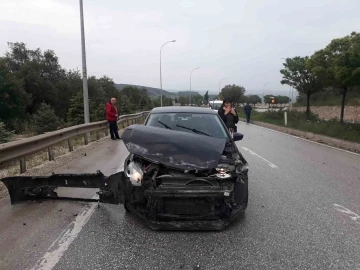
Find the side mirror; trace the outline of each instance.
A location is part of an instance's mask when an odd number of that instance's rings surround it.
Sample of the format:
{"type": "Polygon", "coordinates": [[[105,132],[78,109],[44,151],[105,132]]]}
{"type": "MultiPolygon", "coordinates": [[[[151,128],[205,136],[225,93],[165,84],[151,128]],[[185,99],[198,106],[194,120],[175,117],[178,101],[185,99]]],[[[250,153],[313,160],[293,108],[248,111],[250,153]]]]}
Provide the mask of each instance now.
{"type": "Polygon", "coordinates": [[[236,141],[242,140],[244,136],[243,134],[236,132],[234,132],[233,135],[233,140],[236,141]]]}

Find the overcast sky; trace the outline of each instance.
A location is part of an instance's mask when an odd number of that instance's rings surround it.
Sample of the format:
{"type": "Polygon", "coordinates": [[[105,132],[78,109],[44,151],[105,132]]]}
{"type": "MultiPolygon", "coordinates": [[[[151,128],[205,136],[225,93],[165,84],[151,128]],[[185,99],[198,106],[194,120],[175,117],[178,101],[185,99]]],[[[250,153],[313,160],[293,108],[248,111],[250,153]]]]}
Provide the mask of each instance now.
{"type": "MultiPolygon", "coordinates": [[[[220,78],[227,77],[223,84],[232,83],[242,85],[249,91],[261,90],[266,81],[266,91],[281,90],[288,93],[289,87],[280,85],[281,76],[279,71],[282,66],[282,57],[306,56],[327,45],[331,39],[347,35],[354,31],[360,31],[360,0],[221,0],[134,0],[130,1],[108,0],[84,0],[85,31],[88,75],[100,76],[105,75],[113,78],[115,82],[160,87],[159,70],[159,54],[161,45],[167,41],[176,39],[175,43],[168,44],[162,49],[163,65],[163,89],[178,90],[189,90],[190,71],[196,67],[201,67],[192,74],[192,90],[208,90],[217,93],[220,78]]],[[[81,68],[81,52],[79,0],[0,0],[0,53],[7,51],[7,42],[24,42],[31,48],[51,49],[55,51],[63,67],[70,69],[81,68]]]]}

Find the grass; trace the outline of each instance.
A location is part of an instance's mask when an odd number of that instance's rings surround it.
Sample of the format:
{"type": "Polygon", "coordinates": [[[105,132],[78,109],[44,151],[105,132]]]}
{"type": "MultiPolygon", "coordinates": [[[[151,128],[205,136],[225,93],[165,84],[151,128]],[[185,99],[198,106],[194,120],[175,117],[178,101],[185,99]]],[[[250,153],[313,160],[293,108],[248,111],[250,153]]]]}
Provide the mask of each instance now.
{"type": "MultiPolygon", "coordinates": [[[[338,120],[335,119],[327,121],[319,119],[316,115],[311,114],[310,120],[307,120],[305,112],[290,111],[292,112],[287,112],[287,127],[292,128],[303,131],[310,132],[336,138],[354,142],[360,143],[360,123],[348,123],[340,124],[338,120]]],[[[251,115],[251,120],[269,123],[281,126],[285,126],[284,119],[284,112],[280,110],[278,111],[270,111],[261,113],[259,112],[253,111],[251,115]]],[[[245,118],[245,115],[241,108],[238,112],[240,118],[245,118]]]]}

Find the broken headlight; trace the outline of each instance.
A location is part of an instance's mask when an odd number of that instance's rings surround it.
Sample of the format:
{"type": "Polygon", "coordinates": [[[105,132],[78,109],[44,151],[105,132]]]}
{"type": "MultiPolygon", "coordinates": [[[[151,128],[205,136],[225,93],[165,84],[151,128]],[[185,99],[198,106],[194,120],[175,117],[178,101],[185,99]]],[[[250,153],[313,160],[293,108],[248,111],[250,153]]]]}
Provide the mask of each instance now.
{"type": "Polygon", "coordinates": [[[143,172],[139,165],[133,161],[129,163],[126,169],[126,174],[127,176],[130,180],[133,186],[141,186],[143,177],[143,172]]]}

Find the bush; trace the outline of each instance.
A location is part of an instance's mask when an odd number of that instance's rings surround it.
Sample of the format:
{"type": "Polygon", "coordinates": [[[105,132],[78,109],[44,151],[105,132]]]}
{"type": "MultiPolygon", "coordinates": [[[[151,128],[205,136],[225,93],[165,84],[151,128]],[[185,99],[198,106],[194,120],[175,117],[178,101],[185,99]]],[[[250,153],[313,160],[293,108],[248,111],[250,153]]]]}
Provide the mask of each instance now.
{"type": "Polygon", "coordinates": [[[61,127],[63,122],[55,113],[51,106],[45,103],[42,103],[39,109],[36,114],[33,115],[32,120],[35,130],[37,134],[41,134],[45,132],[48,132],[56,130],[61,127]]]}
{"type": "Polygon", "coordinates": [[[4,123],[2,122],[0,122],[0,144],[9,142],[10,141],[13,139],[14,134],[13,130],[12,132],[6,130],[6,127],[4,123]]]}

